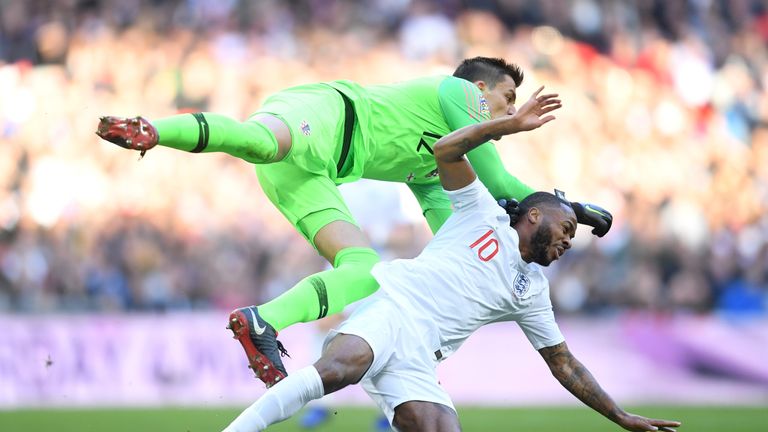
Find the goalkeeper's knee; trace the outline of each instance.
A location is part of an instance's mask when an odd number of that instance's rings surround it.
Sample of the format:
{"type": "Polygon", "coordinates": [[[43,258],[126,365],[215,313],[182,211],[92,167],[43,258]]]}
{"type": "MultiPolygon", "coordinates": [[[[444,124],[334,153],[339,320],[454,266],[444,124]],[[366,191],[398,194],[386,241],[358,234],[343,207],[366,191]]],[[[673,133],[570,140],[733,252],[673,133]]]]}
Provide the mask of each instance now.
{"type": "Polygon", "coordinates": [[[246,146],[238,149],[239,157],[249,162],[257,164],[274,162],[279,152],[279,147],[277,139],[271,129],[262,123],[257,121],[247,121],[242,124],[244,128],[248,130],[249,138],[246,146]]]}
{"type": "Polygon", "coordinates": [[[353,266],[370,271],[375,264],[380,261],[380,258],[376,251],[371,248],[359,247],[349,247],[339,251],[336,255],[333,264],[334,268],[353,266]]]}
{"type": "Polygon", "coordinates": [[[373,294],[379,287],[378,283],[371,273],[373,267],[380,259],[377,253],[372,248],[351,247],[342,250],[338,252],[334,261],[335,270],[333,271],[338,277],[343,278],[343,300],[344,306],[373,294]]]}

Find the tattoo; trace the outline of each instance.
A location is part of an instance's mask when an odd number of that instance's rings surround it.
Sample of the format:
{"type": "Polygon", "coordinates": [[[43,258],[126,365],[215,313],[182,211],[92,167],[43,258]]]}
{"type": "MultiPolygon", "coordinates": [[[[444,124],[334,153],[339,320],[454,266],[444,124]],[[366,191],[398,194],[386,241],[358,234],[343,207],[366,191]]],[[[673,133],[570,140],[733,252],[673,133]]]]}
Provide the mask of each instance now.
{"type": "Polygon", "coordinates": [[[552,373],[561,384],[576,397],[587,405],[616,423],[622,411],[605,391],[599,385],[595,379],[582,363],[573,356],[564,342],[557,345],[540,349],[540,353],[548,365],[552,373]]]}
{"type": "Polygon", "coordinates": [[[459,142],[457,146],[460,152],[460,154],[465,154],[474,148],[473,141],[467,138],[464,138],[459,142]]]}
{"type": "MultiPolygon", "coordinates": [[[[484,132],[485,126],[483,123],[478,123],[457,130],[445,136],[438,139],[430,150],[423,137],[417,147],[418,152],[423,146],[438,159],[447,162],[455,162],[460,161],[465,154],[484,143],[496,138],[497,134],[484,132]]],[[[435,134],[429,134],[425,132],[424,135],[432,137],[439,137],[435,134]]]]}
{"type": "Polygon", "coordinates": [[[483,134],[480,142],[477,142],[468,138],[464,138],[459,142],[457,144],[457,148],[461,154],[465,154],[482,144],[492,140],[495,137],[489,134],[483,134]]]}

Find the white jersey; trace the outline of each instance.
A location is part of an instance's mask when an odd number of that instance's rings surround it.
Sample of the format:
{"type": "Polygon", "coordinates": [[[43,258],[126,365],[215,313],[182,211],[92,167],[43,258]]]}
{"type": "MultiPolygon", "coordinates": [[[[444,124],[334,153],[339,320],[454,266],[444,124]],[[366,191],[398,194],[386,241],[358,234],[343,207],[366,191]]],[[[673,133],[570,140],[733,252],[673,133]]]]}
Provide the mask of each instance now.
{"type": "Polygon", "coordinates": [[[414,259],[378,263],[371,272],[381,285],[380,294],[389,297],[401,307],[405,317],[412,320],[434,345],[431,349],[440,360],[451,354],[478,328],[491,322],[516,321],[535,349],[556,345],[564,340],[555,321],[549,294],[549,283],[538,265],[526,263],[521,257],[517,232],[510,227],[508,215],[496,202],[482,183],[476,179],[473,183],[459,190],[447,192],[453,204],[454,212],[419,256],[414,259]]]}

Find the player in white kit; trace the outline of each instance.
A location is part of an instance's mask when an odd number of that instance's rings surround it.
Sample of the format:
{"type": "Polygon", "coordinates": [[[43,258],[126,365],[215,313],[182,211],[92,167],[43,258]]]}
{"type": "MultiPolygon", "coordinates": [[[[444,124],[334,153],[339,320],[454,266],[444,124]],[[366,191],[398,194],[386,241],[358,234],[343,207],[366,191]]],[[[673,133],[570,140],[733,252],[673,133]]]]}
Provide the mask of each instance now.
{"type": "Polygon", "coordinates": [[[453,204],[454,212],[421,254],[414,259],[376,264],[373,274],[382,287],[374,295],[362,301],[352,315],[327,337],[322,357],[313,365],[299,370],[271,388],[227,427],[224,432],[254,432],[290,417],[309,401],[359,382],[398,431],[460,431],[458,416],[449,396],[438,383],[435,367],[457,349],[477,328],[492,322],[515,321],[564,387],[589,406],[626,429],[633,431],[673,430],[680,422],[645,418],[625,412],[603,391],[589,372],[569,351],[555,321],[549,296],[549,284],[540,267],[560,258],[570,247],[577,225],[577,219],[568,201],[546,192],[533,193],[521,202],[517,211],[510,215],[495,202],[464,157],[467,152],[490,139],[524,128],[533,129],[553,119],[548,109],[525,105],[519,110],[536,109],[538,120],[521,126],[519,118],[513,115],[463,128],[440,139],[433,147],[441,182],[453,204]]]}

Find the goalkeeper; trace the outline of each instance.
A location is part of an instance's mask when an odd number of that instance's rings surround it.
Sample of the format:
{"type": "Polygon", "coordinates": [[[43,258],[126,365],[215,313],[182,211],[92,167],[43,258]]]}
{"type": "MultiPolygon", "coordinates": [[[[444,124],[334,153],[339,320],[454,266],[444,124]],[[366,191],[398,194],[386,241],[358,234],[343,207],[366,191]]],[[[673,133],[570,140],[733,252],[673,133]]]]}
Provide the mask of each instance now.
{"type": "MultiPolygon", "coordinates": [[[[97,135],[124,148],[145,152],[158,144],[190,152],[224,152],[254,164],[258,178],[267,197],[334,268],[308,277],[269,303],[234,310],[230,316],[230,327],[246,352],[251,367],[268,387],[287,375],[279,355],[286,352],[276,338],[277,331],[295,323],[313,321],[342,310],[347,305],[375,292],[379,285],[369,272],[379,258],[353,219],[336,186],[362,178],[406,183],[417,199],[432,231],[436,232],[451,213],[450,201],[441,187],[432,147],[436,140],[459,128],[516,112],[517,90],[524,78],[520,67],[497,58],[478,57],[464,60],[451,76],[431,76],[389,85],[361,86],[348,80],[296,86],[271,95],[257,112],[243,123],[215,113],[182,114],[150,121],[143,118],[101,117],[97,135]]],[[[493,144],[487,142],[467,154],[481,181],[495,198],[513,198],[521,200],[534,191],[506,171],[493,144]]],[[[573,202],[578,222],[593,226],[593,233],[602,237],[610,228],[612,216],[598,207],[573,202]]],[[[529,102],[536,109],[516,114],[524,120],[536,120],[540,111],[552,112],[562,106],[556,94],[540,95],[536,92],[529,102]]]]}

